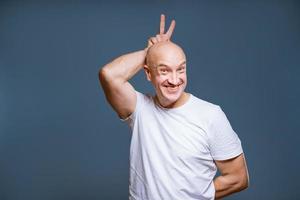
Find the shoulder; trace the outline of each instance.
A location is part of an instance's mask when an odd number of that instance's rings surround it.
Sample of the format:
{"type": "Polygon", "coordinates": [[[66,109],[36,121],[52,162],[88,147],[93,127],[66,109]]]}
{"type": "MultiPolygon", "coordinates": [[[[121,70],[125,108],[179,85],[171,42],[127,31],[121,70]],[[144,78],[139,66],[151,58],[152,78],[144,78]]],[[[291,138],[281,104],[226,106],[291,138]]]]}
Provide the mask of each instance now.
{"type": "Polygon", "coordinates": [[[194,111],[200,112],[204,114],[209,118],[214,117],[212,116],[216,114],[217,111],[218,113],[220,109],[221,109],[219,105],[216,104],[203,99],[196,96],[192,94],[191,93],[192,102],[192,106],[194,111]]]}
{"type": "Polygon", "coordinates": [[[216,124],[224,123],[228,123],[228,119],[221,106],[217,104],[209,102],[205,100],[198,98],[194,96],[194,101],[197,106],[194,107],[198,107],[198,112],[202,113],[209,125],[210,126],[216,124]]]}
{"type": "Polygon", "coordinates": [[[203,99],[198,97],[193,94],[190,94],[190,100],[189,105],[185,108],[187,108],[184,113],[184,116],[189,120],[190,120],[199,126],[201,126],[203,129],[208,130],[210,126],[214,121],[214,119],[219,111],[220,109],[219,105],[216,104],[203,99]]]}
{"type": "Polygon", "coordinates": [[[231,132],[232,130],[230,123],[225,113],[221,107],[221,106],[196,97],[194,96],[195,107],[199,115],[200,115],[204,118],[207,123],[209,129],[211,130],[223,132],[231,132]]]}

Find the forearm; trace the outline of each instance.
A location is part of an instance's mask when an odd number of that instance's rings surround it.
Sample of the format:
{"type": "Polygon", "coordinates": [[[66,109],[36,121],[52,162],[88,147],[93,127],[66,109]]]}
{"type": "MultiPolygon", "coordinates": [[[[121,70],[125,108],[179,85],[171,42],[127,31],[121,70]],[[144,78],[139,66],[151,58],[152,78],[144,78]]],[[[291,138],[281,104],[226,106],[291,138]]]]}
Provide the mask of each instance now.
{"type": "Polygon", "coordinates": [[[236,176],[228,174],[228,175],[219,176],[214,180],[215,192],[215,199],[219,199],[223,197],[227,196],[233,193],[238,192],[246,188],[247,188],[247,182],[242,180],[239,180],[236,176]]]}
{"type": "Polygon", "coordinates": [[[147,49],[143,50],[142,50],[126,54],[119,57],[115,59],[111,62],[105,65],[100,71],[101,74],[104,74],[104,76],[107,76],[114,80],[119,80],[123,82],[125,82],[129,80],[133,76],[141,69],[142,69],[144,64],[147,53],[147,49]]]}

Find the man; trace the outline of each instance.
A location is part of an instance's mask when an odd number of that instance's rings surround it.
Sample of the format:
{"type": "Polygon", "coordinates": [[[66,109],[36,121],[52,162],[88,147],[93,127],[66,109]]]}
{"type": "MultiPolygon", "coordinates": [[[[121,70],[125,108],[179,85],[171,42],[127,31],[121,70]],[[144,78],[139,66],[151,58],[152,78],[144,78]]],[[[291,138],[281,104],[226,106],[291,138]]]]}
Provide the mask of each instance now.
{"type": "Polygon", "coordinates": [[[248,187],[248,173],[240,140],[231,127],[225,115],[219,106],[213,104],[200,99],[185,91],[187,83],[186,68],[186,57],[182,48],[170,41],[171,36],[175,27],[175,23],[173,19],[167,32],[165,34],[165,16],[161,14],[160,33],[149,39],[147,48],[121,56],[104,66],[99,73],[100,81],[107,99],[120,118],[128,123],[132,130],[132,134],[130,150],[130,175],[129,200],[191,200],[218,199],[242,190],[248,187]],[[154,86],[156,93],[154,97],[137,92],[128,81],[143,67],[147,78],[154,86]],[[222,174],[214,179],[217,169],[222,174]]]}

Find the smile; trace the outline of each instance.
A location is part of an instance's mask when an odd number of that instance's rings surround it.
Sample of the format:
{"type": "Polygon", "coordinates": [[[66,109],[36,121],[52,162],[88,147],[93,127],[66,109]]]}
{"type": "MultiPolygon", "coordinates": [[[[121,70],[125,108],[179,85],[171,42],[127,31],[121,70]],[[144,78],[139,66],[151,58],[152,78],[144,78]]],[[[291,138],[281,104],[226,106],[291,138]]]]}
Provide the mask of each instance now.
{"type": "Polygon", "coordinates": [[[181,85],[180,83],[180,85],[172,86],[165,86],[163,87],[168,88],[166,89],[170,92],[174,92],[178,91],[178,90],[181,85]]]}

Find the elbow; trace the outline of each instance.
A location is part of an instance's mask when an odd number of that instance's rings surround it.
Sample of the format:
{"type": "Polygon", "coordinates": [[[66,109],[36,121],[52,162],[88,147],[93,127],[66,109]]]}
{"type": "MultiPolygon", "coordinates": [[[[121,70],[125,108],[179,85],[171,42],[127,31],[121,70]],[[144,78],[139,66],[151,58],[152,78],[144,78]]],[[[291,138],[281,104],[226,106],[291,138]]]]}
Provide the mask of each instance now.
{"type": "Polygon", "coordinates": [[[238,184],[239,191],[247,189],[249,186],[249,177],[247,176],[243,176],[245,177],[241,178],[238,184]]]}
{"type": "Polygon", "coordinates": [[[101,84],[102,83],[106,82],[112,78],[109,77],[112,77],[111,69],[110,71],[107,66],[105,66],[101,68],[98,73],[98,77],[101,84]]]}
{"type": "Polygon", "coordinates": [[[240,191],[243,190],[247,189],[249,187],[249,183],[247,182],[243,182],[242,185],[241,183],[239,187],[240,191]]]}
{"type": "Polygon", "coordinates": [[[108,71],[105,67],[105,66],[101,68],[100,68],[98,72],[99,81],[100,80],[101,80],[105,78],[107,76],[108,72],[108,71]]]}
{"type": "Polygon", "coordinates": [[[106,65],[100,69],[98,73],[98,75],[99,79],[102,85],[104,83],[109,84],[107,83],[111,84],[112,82],[116,82],[123,81],[124,79],[120,74],[120,72],[119,72],[114,69],[109,65],[106,65]]]}
{"type": "Polygon", "coordinates": [[[108,80],[112,79],[109,77],[111,77],[111,73],[109,69],[108,70],[106,66],[105,66],[101,68],[98,73],[98,76],[100,84],[104,90],[107,86],[108,86],[110,81],[108,80]]]}

